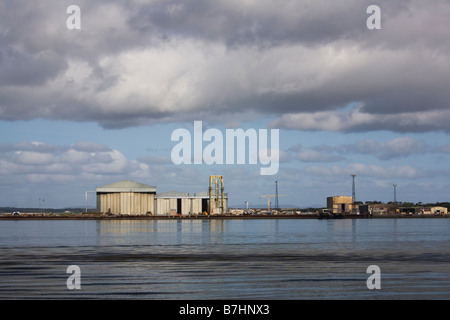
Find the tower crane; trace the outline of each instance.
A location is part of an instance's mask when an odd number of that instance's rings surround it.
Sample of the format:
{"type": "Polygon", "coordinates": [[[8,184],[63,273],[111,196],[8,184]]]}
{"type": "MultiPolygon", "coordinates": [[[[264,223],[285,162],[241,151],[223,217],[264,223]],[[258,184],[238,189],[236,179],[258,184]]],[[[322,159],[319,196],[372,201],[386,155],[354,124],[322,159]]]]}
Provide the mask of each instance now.
{"type": "Polygon", "coordinates": [[[275,197],[279,196],[277,197],[282,196],[288,196],[286,195],[265,195],[263,196],[259,196],[259,198],[262,198],[267,197],[268,199],[268,211],[270,211],[270,197],[275,197]]]}

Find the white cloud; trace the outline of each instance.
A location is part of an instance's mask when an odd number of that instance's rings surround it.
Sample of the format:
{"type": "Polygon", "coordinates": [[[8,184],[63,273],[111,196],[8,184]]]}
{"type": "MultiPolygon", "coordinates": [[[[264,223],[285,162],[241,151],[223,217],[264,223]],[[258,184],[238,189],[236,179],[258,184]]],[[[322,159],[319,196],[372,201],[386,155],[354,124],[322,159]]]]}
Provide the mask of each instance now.
{"type": "Polygon", "coordinates": [[[16,151],[13,156],[12,159],[16,164],[21,165],[34,165],[38,166],[50,164],[55,160],[53,154],[47,153],[38,152],[22,151],[16,151]]]}
{"type": "Polygon", "coordinates": [[[125,176],[129,175],[137,177],[148,177],[150,173],[150,167],[146,164],[136,160],[127,159],[126,156],[119,151],[91,142],[78,142],[69,147],[53,146],[41,143],[20,143],[0,146],[0,151],[3,150],[0,154],[0,174],[5,176],[12,175],[26,175],[30,182],[57,181],[61,182],[64,180],[68,181],[84,175],[92,174],[98,178],[100,176],[104,178],[113,175],[121,175],[125,176]],[[40,147],[42,151],[28,151],[31,145],[40,147]]]}
{"type": "Polygon", "coordinates": [[[417,154],[424,154],[433,150],[425,143],[409,137],[400,137],[382,142],[378,142],[374,140],[367,139],[358,142],[353,145],[347,145],[342,148],[344,152],[353,152],[373,155],[380,159],[385,160],[400,157],[406,157],[417,154]]]}
{"type": "Polygon", "coordinates": [[[326,111],[310,113],[302,112],[297,113],[285,114],[272,122],[270,126],[274,128],[279,128],[314,131],[331,131],[358,132],[388,130],[396,132],[422,132],[443,130],[450,131],[450,110],[436,110],[417,112],[408,112],[393,114],[373,114],[363,111],[361,106],[348,111],[326,111]]]}

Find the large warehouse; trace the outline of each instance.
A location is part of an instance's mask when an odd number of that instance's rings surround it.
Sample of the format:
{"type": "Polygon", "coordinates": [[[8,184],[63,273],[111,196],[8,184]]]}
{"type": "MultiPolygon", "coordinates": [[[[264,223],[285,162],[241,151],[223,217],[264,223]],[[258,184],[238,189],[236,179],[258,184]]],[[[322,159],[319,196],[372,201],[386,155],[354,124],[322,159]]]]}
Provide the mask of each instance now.
{"type": "MultiPolygon", "coordinates": [[[[172,215],[181,214],[183,215],[207,213],[209,209],[209,192],[189,193],[175,191],[160,193],[156,193],[156,186],[152,186],[128,180],[124,180],[103,186],[97,188],[97,208],[98,212],[125,215],[146,215],[150,214],[163,215],[172,215]]],[[[226,212],[228,207],[228,195],[224,192],[223,197],[223,210],[217,210],[220,208],[212,208],[212,213],[226,212]]]]}
{"type": "Polygon", "coordinates": [[[156,187],[128,180],[121,181],[102,186],[96,189],[97,199],[97,211],[105,213],[110,213],[116,215],[120,214],[131,215],[141,215],[155,212],[155,203],[156,187]]]}

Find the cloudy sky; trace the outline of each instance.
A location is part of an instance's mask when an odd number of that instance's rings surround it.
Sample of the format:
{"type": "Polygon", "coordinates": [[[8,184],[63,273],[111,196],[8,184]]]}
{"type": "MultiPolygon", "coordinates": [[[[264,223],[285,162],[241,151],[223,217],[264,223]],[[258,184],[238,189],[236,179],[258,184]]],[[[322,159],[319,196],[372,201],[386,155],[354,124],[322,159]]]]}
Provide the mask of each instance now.
{"type": "MultiPolygon", "coordinates": [[[[446,0],[195,0],[185,1],[151,0],[107,1],[57,0],[1,0],[0,5],[0,206],[39,207],[39,199],[45,199],[45,206],[58,208],[85,204],[85,192],[125,178],[156,186],[159,192],[175,190],[189,192],[207,190],[209,175],[222,173],[231,204],[265,204],[260,195],[273,194],[278,180],[281,205],[326,206],[326,196],[352,194],[351,174],[356,174],[356,200],[393,201],[393,183],[397,184],[397,200],[417,202],[449,201],[450,187],[450,2],[446,0]],[[204,129],[215,128],[225,133],[226,128],[261,129],[280,129],[280,168],[275,176],[260,176],[260,165],[174,165],[170,153],[176,142],[171,141],[171,133],[178,128],[192,129],[195,120],[202,121],[204,129]],[[381,29],[367,29],[367,8],[374,4],[381,8],[381,29]],[[77,5],[81,10],[81,29],[69,29],[67,7],[77,5]]],[[[89,204],[94,205],[94,196],[90,194],[89,204]]]]}

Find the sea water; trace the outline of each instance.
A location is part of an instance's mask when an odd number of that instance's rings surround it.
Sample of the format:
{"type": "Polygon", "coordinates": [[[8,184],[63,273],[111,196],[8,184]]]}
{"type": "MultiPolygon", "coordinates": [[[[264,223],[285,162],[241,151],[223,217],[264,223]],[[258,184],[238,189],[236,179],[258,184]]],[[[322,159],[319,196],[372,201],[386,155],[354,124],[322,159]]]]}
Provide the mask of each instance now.
{"type": "Polygon", "coordinates": [[[200,219],[138,220],[17,220],[0,221],[0,299],[235,299],[278,299],[282,300],[317,299],[450,299],[450,219],[428,218],[409,218],[405,219],[353,219],[331,220],[301,219],[200,219]],[[379,266],[379,289],[370,289],[367,283],[370,276],[368,266],[379,266]],[[71,289],[68,283],[73,274],[68,271],[68,266],[79,266],[79,289],[71,289]]]}

